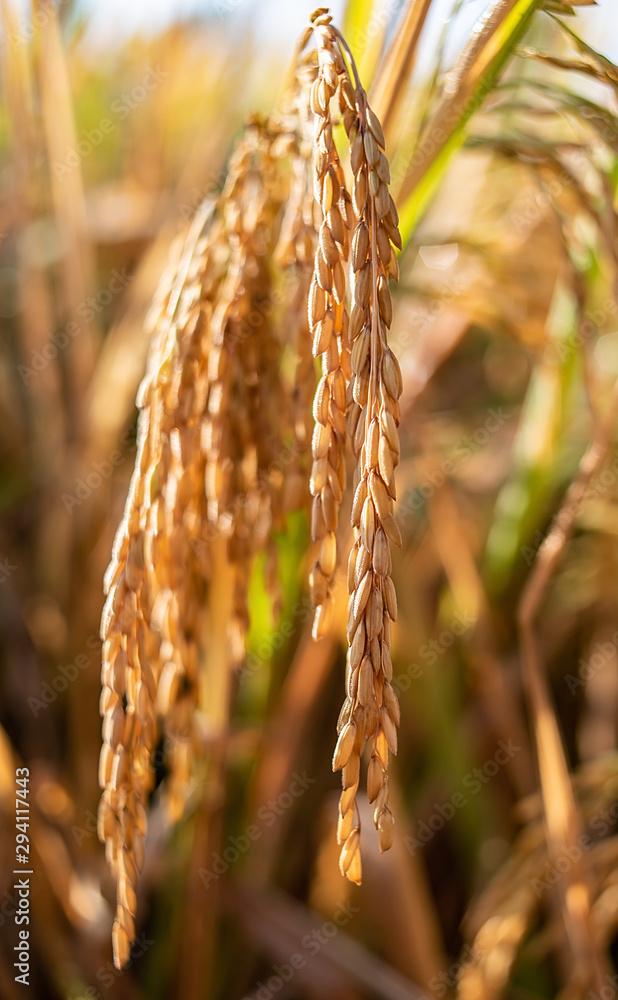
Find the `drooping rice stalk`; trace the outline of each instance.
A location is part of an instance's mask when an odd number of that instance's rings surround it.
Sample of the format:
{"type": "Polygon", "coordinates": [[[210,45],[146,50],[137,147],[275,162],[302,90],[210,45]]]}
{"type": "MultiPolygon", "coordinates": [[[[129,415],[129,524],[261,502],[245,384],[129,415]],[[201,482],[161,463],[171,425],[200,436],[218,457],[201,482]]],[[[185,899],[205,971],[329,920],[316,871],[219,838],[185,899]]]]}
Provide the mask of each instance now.
{"type": "MultiPolygon", "coordinates": [[[[331,260],[334,308],[340,295],[335,283],[340,251],[347,248],[345,227],[335,232],[341,214],[334,199],[337,193],[348,207],[338,174],[339,163],[332,153],[332,126],[327,114],[330,100],[336,92],[350,146],[350,163],[354,175],[353,200],[357,215],[351,243],[352,307],[348,329],[341,323],[340,341],[347,334],[351,343],[351,373],[348,388],[350,434],[357,459],[352,517],[356,538],[348,563],[349,612],[348,623],[347,696],[338,721],[339,736],[332,767],[343,770],[338,839],[342,846],[339,868],[352,881],[361,882],[360,823],[354,801],[359,784],[361,756],[367,741],[373,741],[366,788],[370,802],[375,802],[374,819],[382,852],[392,846],[393,818],[388,806],[388,755],[397,751],[398,700],[391,686],[391,622],[398,615],[395,591],[391,576],[390,542],[401,543],[392,508],[396,494],[394,472],[400,455],[397,431],[402,384],[398,365],[387,345],[387,333],[393,318],[388,276],[399,276],[394,246],[401,247],[396,209],[388,190],[390,175],[381,125],[369,105],[353,64],[354,82],[344,60],[351,55],[327,14],[319,13],[314,22],[319,45],[320,74],[312,96],[316,122],[316,172],[325,220],[321,227],[316,272],[324,271],[331,260]]],[[[321,347],[331,351],[337,326],[321,309],[316,316],[310,314],[321,347]]],[[[317,442],[327,436],[328,422],[319,418],[336,410],[332,402],[316,411],[317,442]]],[[[321,550],[329,555],[335,544],[326,533],[321,550]]],[[[334,554],[331,563],[321,567],[325,578],[334,570],[334,554]]]]}
{"type": "MultiPolygon", "coordinates": [[[[157,739],[157,713],[172,716],[181,699],[178,692],[195,690],[198,661],[192,630],[201,597],[197,567],[192,564],[192,543],[198,540],[205,513],[205,498],[198,482],[204,471],[195,413],[203,408],[206,389],[206,358],[202,346],[207,312],[196,303],[195,288],[216,282],[211,246],[203,241],[184,250],[194,250],[191,275],[179,264],[184,290],[179,304],[175,284],[166,276],[168,291],[153,337],[147,372],[138,395],[140,414],[136,463],[123,518],[114,543],[113,556],[104,581],[107,595],[101,626],[103,654],[101,711],[104,717],[99,779],[104,790],[99,809],[99,832],[117,880],[117,907],[113,933],[115,964],[125,964],[134,935],[137,876],[143,865],[147,801],[154,781],[151,758],[157,739]],[[169,322],[179,305],[178,323],[169,322]]],[[[201,219],[197,219],[193,229],[197,237],[201,219]]]]}
{"type": "Polygon", "coordinates": [[[196,218],[178,263],[163,276],[147,372],[138,394],[139,418],[136,466],[105,582],[107,598],[102,620],[103,656],[101,712],[104,716],[99,782],[104,789],[99,812],[99,833],[117,878],[117,908],[114,926],[114,955],[117,966],[125,964],[134,935],[137,875],[142,867],[147,805],[154,777],[151,759],[160,734],[169,737],[167,807],[172,820],[181,814],[196,744],[193,723],[199,700],[199,673],[203,659],[200,642],[210,569],[209,546],[216,533],[226,538],[230,563],[235,567],[233,643],[237,656],[248,621],[246,598],[248,575],[256,552],[272,546],[271,526],[282,514],[283,478],[276,464],[288,426],[285,390],[278,376],[282,340],[272,321],[271,259],[281,187],[273,151],[276,135],[257,120],[250,123],[232,158],[227,182],[216,206],[203,206],[196,218]]]}
{"type": "Polygon", "coordinates": [[[297,484],[306,471],[310,395],[315,385],[314,358],[320,358],[322,373],[315,393],[311,475],[312,535],[320,550],[309,577],[315,607],[314,638],[325,635],[332,615],[332,588],[337,562],[338,513],[346,483],[346,420],[356,460],[352,521],[356,538],[350,561],[347,690],[334,764],[343,774],[339,829],[342,873],[360,883],[359,822],[355,819],[361,755],[367,741],[373,741],[367,786],[382,851],[392,844],[392,815],[388,807],[388,752],[396,752],[397,699],[391,687],[390,624],[397,614],[389,542],[401,540],[393,516],[401,376],[386,341],[392,315],[388,276],[396,277],[397,213],[388,191],[389,171],[382,132],[354,69],[354,83],[348,67],[349,49],[323,9],[311,19],[316,48],[299,57],[294,79],[281,111],[265,122],[251,118],[230,159],[227,180],[217,201],[200,209],[179,258],[164,277],[156,304],[148,369],[138,394],[139,418],[136,466],[105,582],[107,597],[102,623],[103,665],[100,833],[118,885],[113,937],[116,966],[125,965],[135,933],[137,876],[143,864],[148,804],[154,781],[152,755],[160,736],[170,737],[165,800],[171,820],[181,815],[199,742],[194,724],[201,697],[200,673],[209,666],[202,634],[211,578],[210,546],[216,535],[227,540],[227,560],[234,569],[233,619],[229,629],[230,663],[241,661],[249,618],[247,595],[255,555],[266,551],[269,579],[277,578],[273,528],[282,529],[286,512],[305,506],[297,484]],[[332,133],[340,115],[347,133],[354,176],[351,195],[332,133]],[[288,342],[295,343],[297,360],[292,392],[281,366],[288,342]],[[289,278],[282,284],[275,271],[283,265],[289,278]]]}
{"type": "Polygon", "coordinates": [[[308,314],[314,356],[321,358],[322,374],[314,400],[313,465],[310,486],[313,497],[312,514],[312,539],[320,544],[319,555],[311,570],[310,579],[311,596],[316,607],[313,635],[319,639],[328,631],[332,617],[332,599],[331,588],[337,564],[337,540],[338,512],[346,482],[345,456],[347,391],[350,375],[349,319],[346,304],[346,282],[345,263],[349,255],[350,238],[354,217],[342,167],[334,141],[330,101],[339,90],[344,64],[335,40],[329,32],[321,33],[322,22],[329,20],[323,16],[316,21],[316,32],[319,42],[319,72],[311,90],[311,106],[315,119],[314,147],[313,152],[315,197],[322,218],[308,302],[308,314]]]}

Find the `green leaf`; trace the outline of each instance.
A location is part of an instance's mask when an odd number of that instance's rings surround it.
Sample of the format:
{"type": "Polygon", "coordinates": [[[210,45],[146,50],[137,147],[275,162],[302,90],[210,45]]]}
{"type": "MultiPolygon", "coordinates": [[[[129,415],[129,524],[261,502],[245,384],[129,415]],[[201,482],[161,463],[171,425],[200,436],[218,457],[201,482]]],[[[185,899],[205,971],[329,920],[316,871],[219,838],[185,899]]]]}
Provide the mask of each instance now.
{"type": "Polygon", "coordinates": [[[541,0],[518,0],[509,7],[503,2],[496,3],[492,11],[484,20],[462,54],[458,64],[450,75],[449,88],[425,129],[400,191],[400,228],[403,242],[405,246],[428,207],[455,154],[464,142],[466,124],[493,90],[502,71],[527,28],[533,14],[541,0]]]}
{"type": "Polygon", "coordinates": [[[382,48],[385,33],[388,23],[388,17],[373,10],[377,7],[376,0],[348,0],[343,22],[344,28],[343,33],[349,46],[357,66],[360,77],[366,88],[373,77],[382,48]]]}

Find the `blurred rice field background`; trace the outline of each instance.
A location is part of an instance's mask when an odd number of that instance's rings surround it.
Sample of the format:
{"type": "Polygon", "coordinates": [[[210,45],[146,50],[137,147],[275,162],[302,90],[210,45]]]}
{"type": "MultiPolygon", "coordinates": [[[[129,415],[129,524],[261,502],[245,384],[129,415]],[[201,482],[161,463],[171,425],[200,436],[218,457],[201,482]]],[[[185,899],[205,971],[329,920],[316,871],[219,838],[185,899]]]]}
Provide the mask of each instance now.
{"type": "MultiPolygon", "coordinates": [[[[618,913],[618,432],[618,253],[616,203],[618,160],[616,5],[609,1],[573,14],[567,3],[534,13],[494,78],[476,52],[467,81],[489,80],[471,118],[440,139],[437,112],[453,64],[483,3],[462,4],[461,18],[445,26],[443,4],[428,15],[413,73],[406,64],[386,136],[405,239],[391,340],[404,374],[397,515],[404,541],[392,567],[401,610],[393,634],[394,685],[402,705],[399,752],[391,771],[397,839],[384,857],[367,836],[361,888],[340,878],[335,830],[339,779],[330,770],[345,664],[345,599],[340,600],[331,636],[313,643],[307,587],[309,531],[306,515],[295,515],[277,539],[285,600],[275,609],[258,564],[251,579],[248,654],[236,673],[233,717],[204,718],[204,757],[194,768],[185,814],[172,825],[155,792],[139,896],[137,943],[128,969],[113,969],[110,942],[114,890],[97,832],[102,581],[135,459],[135,395],[149,346],[143,325],[172,243],[203,201],[222,190],[228,156],[249,112],[269,112],[279,99],[309,5],[196,4],[184,17],[130,19],[121,6],[92,8],[46,0],[28,5],[2,0],[0,128],[0,789],[0,997],[13,1000],[26,989],[14,981],[15,768],[27,765],[31,778],[31,995],[38,1000],[112,998],[416,998],[589,1000],[614,983],[618,913]]],[[[381,75],[408,4],[361,0],[334,8],[366,83],[379,100],[381,75]]],[[[164,746],[155,760],[158,782],[166,775],[164,746]]]]}

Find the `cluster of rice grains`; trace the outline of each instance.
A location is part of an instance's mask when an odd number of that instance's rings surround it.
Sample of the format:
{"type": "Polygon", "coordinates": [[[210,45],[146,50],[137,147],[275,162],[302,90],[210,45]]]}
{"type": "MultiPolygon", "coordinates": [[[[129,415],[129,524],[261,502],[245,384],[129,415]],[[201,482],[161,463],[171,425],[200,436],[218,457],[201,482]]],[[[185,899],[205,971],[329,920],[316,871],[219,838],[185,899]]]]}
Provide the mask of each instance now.
{"type": "Polygon", "coordinates": [[[135,928],[136,880],[143,863],[147,806],[154,783],[152,756],[160,739],[165,739],[165,805],[172,821],[181,813],[188,789],[191,763],[199,744],[195,711],[200,705],[200,669],[208,667],[203,638],[213,539],[226,538],[228,559],[235,569],[234,620],[231,624],[231,646],[238,658],[249,615],[246,608],[248,576],[255,554],[265,549],[271,566],[276,555],[271,529],[282,524],[284,500],[284,435],[292,436],[289,389],[280,378],[283,338],[275,319],[277,295],[272,280],[276,227],[286,195],[278,167],[290,144],[284,132],[256,120],[250,122],[230,161],[228,179],[217,202],[200,208],[183,249],[164,276],[151,315],[153,332],[146,375],[138,393],[139,420],[136,465],[105,581],[107,597],[101,627],[103,646],[101,713],[104,719],[99,779],[103,790],[99,811],[99,833],[117,881],[117,908],[113,931],[114,957],[118,968],[126,963],[135,928]]]}
{"type": "Polygon", "coordinates": [[[355,73],[353,84],[344,55],[354,64],[345,44],[324,10],[314,14],[314,32],[318,39],[319,73],[310,94],[315,120],[315,192],[323,213],[309,302],[314,354],[322,356],[323,375],[315,397],[312,478],[314,539],[321,541],[320,555],[312,570],[312,590],[317,607],[313,633],[319,638],[327,626],[331,601],[329,590],[335,568],[337,508],[344,483],[345,411],[356,460],[352,516],[355,538],[348,565],[349,614],[348,619],[347,696],[340,715],[333,768],[343,770],[338,829],[341,872],[354,882],[361,882],[360,821],[356,804],[361,756],[368,740],[372,749],[367,776],[367,795],[372,804],[381,852],[392,846],[393,816],[388,807],[388,754],[397,750],[398,701],[391,684],[391,622],[398,615],[395,591],[391,577],[390,543],[402,543],[393,512],[395,493],[394,471],[399,459],[398,426],[402,385],[399,365],[387,346],[387,332],[393,318],[388,276],[399,277],[394,245],[401,248],[396,209],[388,190],[390,176],[382,130],[355,73]],[[348,194],[332,135],[331,100],[336,96],[350,146],[350,164],[354,176],[352,197],[348,194]],[[352,280],[352,307],[349,319],[345,307],[345,271],[342,263],[349,255],[352,280]]]}
{"type": "Polygon", "coordinates": [[[140,388],[136,465],[105,581],[107,599],[103,614],[101,798],[98,829],[118,886],[113,935],[115,964],[126,965],[135,931],[137,876],[143,865],[148,803],[154,786],[153,751],[166,738],[164,801],[172,820],[181,814],[189,786],[192,760],[200,748],[196,720],[199,709],[205,714],[203,672],[208,670],[207,615],[213,544],[227,540],[227,558],[235,570],[231,660],[241,659],[248,622],[247,595],[250,571],[257,553],[265,552],[269,581],[275,590],[276,551],[272,529],[283,527],[285,514],[306,504],[311,397],[316,384],[315,358],[321,358],[322,371],[314,398],[311,454],[312,535],[320,550],[309,577],[315,608],[314,637],[325,635],[332,615],[332,586],[336,569],[338,512],[345,488],[347,439],[356,457],[352,519],[355,537],[348,570],[349,593],[347,688],[333,765],[344,778],[338,830],[341,871],[356,883],[361,880],[357,796],[361,754],[371,740],[367,785],[381,851],[391,846],[393,817],[388,807],[388,753],[396,753],[399,709],[391,684],[390,627],[397,614],[389,543],[401,541],[393,515],[401,374],[386,341],[392,315],[388,276],[398,278],[394,246],[401,248],[381,126],[369,107],[350,53],[324,8],[319,9],[301,44],[293,82],[281,111],[265,122],[251,118],[232,155],[222,195],[202,206],[161,283],[151,314],[152,338],[146,375],[140,388]],[[333,138],[335,99],[349,140],[354,178],[351,195],[333,138]],[[296,354],[296,370],[286,362],[290,351],[296,354]],[[350,311],[346,305],[348,276],[351,284],[350,311]]]}

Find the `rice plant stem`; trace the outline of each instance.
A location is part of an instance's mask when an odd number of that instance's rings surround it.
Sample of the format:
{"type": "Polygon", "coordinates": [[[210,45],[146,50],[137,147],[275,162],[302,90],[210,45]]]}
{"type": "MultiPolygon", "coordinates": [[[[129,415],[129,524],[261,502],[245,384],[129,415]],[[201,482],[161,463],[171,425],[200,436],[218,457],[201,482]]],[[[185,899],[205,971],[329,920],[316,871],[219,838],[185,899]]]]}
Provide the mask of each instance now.
{"type": "MultiPolygon", "coordinates": [[[[567,763],[546,678],[543,670],[534,626],[544,595],[571,536],[575,521],[591,479],[600,467],[608,449],[618,413],[618,380],[605,416],[598,425],[594,438],[580,461],[578,474],[572,483],[547,535],[538,551],[530,577],[524,589],[518,610],[518,622],[521,636],[523,677],[531,717],[534,721],[538,765],[550,856],[558,856],[565,847],[576,842],[581,831],[581,824],[570,781],[567,763]]],[[[590,912],[590,896],[582,863],[572,867],[560,885],[567,932],[575,955],[583,967],[589,966],[592,984],[598,989],[602,986],[607,969],[594,937],[590,912]]]]}

